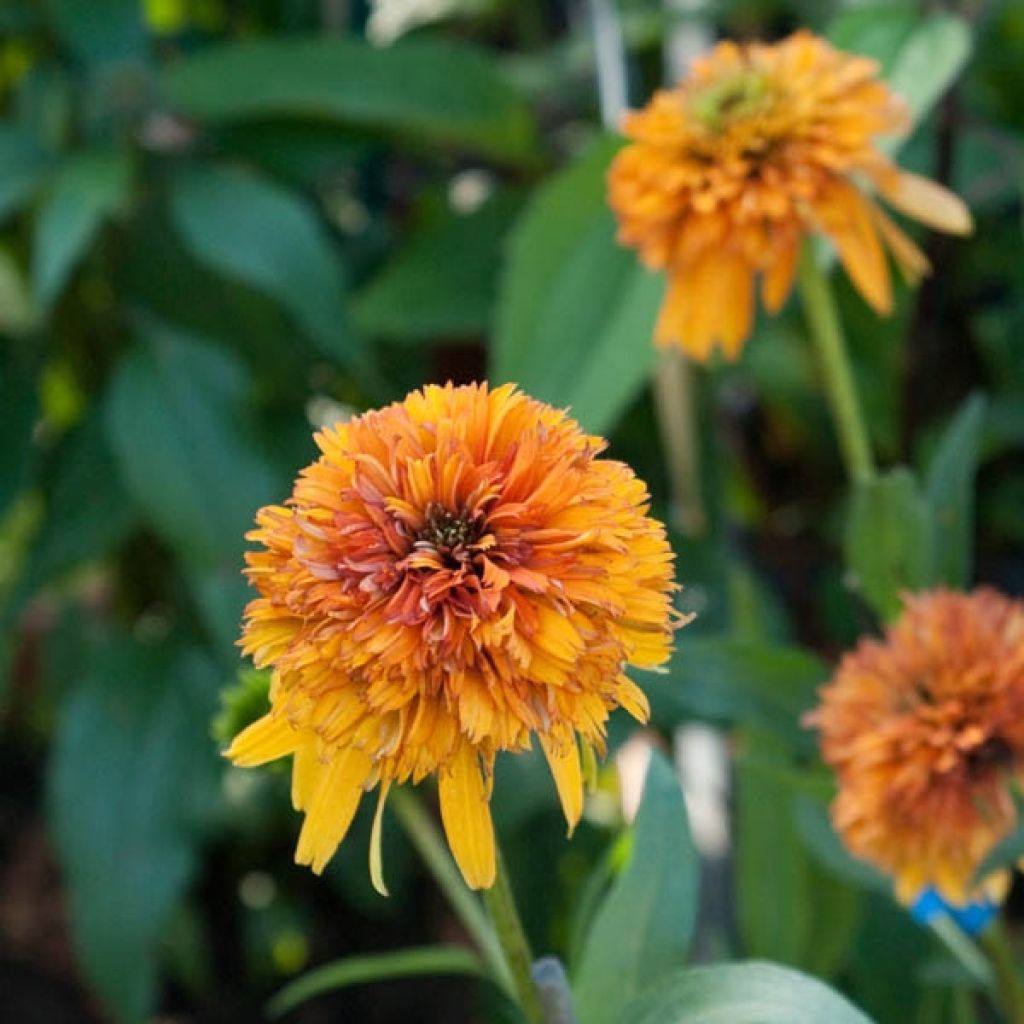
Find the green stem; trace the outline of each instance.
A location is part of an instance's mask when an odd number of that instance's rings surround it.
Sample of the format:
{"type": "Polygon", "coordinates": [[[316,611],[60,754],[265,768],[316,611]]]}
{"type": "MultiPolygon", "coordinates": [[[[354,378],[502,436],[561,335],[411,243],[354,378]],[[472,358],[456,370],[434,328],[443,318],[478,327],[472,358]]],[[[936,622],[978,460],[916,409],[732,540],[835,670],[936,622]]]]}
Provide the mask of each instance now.
{"type": "Polygon", "coordinates": [[[1000,1004],[1006,1019],[1011,1024],[1024,1024],[1024,987],[1013,948],[1003,922],[997,919],[980,938],[988,954],[994,971],[996,987],[1000,1004]]]}
{"type": "Polygon", "coordinates": [[[390,796],[390,805],[455,913],[480,950],[499,983],[509,992],[513,993],[513,984],[499,938],[479,900],[468,888],[448,850],[447,845],[434,819],[426,812],[416,794],[408,787],[394,787],[390,796]]]}
{"type": "Polygon", "coordinates": [[[496,850],[497,868],[494,885],[484,892],[484,901],[501,944],[512,978],[516,1000],[530,1024],[543,1024],[544,1018],[539,996],[532,977],[533,957],[516,906],[508,875],[500,849],[496,850]]]}
{"type": "Polygon", "coordinates": [[[977,984],[990,991],[994,978],[990,965],[977,946],[948,915],[941,913],[934,916],[928,923],[932,931],[977,984]]]}
{"type": "Polygon", "coordinates": [[[868,482],[875,476],[875,467],[864,419],[858,399],[836,304],[827,279],[816,259],[809,239],[802,246],[799,261],[799,273],[801,297],[821,366],[847,472],[853,482],[868,482]]]}

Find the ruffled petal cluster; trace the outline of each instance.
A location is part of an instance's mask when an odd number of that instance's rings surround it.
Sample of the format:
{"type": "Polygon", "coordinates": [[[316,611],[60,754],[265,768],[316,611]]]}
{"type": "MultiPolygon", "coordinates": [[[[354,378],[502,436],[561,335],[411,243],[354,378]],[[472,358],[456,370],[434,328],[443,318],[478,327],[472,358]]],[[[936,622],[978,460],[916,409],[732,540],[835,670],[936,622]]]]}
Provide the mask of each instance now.
{"type": "MultiPolygon", "coordinates": [[[[372,847],[379,851],[379,810],[391,784],[437,775],[442,819],[454,855],[469,885],[486,888],[494,879],[495,855],[489,801],[496,752],[525,751],[535,735],[552,772],[570,830],[582,813],[582,758],[602,750],[608,713],[620,705],[641,721],[649,712],[644,694],[625,673],[626,664],[652,669],[666,661],[679,617],[672,609],[673,558],[663,527],[648,515],[649,494],[627,465],[600,457],[606,442],[585,433],[565,414],[507,387],[447,386],[414,391],[402,402],[323,431],[315,438],[323,455],[300,475],[287,504],[261,509],[251,539],[261,547],[247,556],[249,578],[260,594],[246,609],[243,648],[257,665],[273,667],[270,712],[236,738],[227,755],[242,766],[293,755],[292,798],[305,817],[295,858],[321,872],[341,841],[364,793],[378,787],[379,803],[372,847]]],[[[379,881],[379,857],[373,852],[373,875],[379,881]]]]}
{"type": "Polygon", "coordinates": [[[885,249],[890,251],[907,278],[915,282],[929,269],[925,256],[873,199],[873,192],[904,214],[940,231],[969,234],[972,219],[962,201],[941,186],[896,167],[877,146],[878,137],[906,130],[906,107],[879,78],[877,62],[842,52],[803,30],[774,45],[721,43],[693,65],[690,75],[676,88],[658,92],[645,109],[627,114],[622,129],[631,142],[616,157],[609,175],[610,202],[619,220],[619,241],[637,248],[646,266],[667,271],[668,285],[655,333],[658,345],[678,345],[695,359],[706,360],[717,345],[730,360],[737,357],[752,329],[757,279],[765,307],[772,313],[781,308],[792,288],[802,237],[815,232],[829,237],[853,283],[873,309],[885,315],[892,309],[892,289],[885,249]]]}
{"type": "Polygon", "coordinates": [[[940,590],[907,597],[904,612],[882,640],[865,639],[842,659],[833,681],[822,690],[820,705],[808,720],[819,729],[823,757],[837,771],[838,793],[833,805],[833,822],[851,851],[893,876],[898,897],[910,905],[930,887],[951,905],[964,906],[981,899],[1001,899],[1008,882],[1008,872],[997,872],[980,885],[974,878],[985,857],[1018,823],[1010,786],[1024,774],[1024,605],[988,588],[966,594],[940,590]]]}

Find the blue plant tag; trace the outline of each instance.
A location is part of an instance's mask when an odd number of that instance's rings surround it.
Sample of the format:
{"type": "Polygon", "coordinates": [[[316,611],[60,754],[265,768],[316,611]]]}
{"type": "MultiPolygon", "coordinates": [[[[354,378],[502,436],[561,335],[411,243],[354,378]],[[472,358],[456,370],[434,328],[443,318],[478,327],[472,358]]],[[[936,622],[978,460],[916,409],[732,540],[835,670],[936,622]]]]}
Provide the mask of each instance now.
{"type": "Polygon", "coordinates": [[[927,887],[910,908],[911,915],[920,923],[926,925],[939,915],[944,914],[948,916],[967,934],[973,936],[980,933],[998,912],[999,904],[984,900],[960,906],[948,903],[934,888],[927,887]]]}

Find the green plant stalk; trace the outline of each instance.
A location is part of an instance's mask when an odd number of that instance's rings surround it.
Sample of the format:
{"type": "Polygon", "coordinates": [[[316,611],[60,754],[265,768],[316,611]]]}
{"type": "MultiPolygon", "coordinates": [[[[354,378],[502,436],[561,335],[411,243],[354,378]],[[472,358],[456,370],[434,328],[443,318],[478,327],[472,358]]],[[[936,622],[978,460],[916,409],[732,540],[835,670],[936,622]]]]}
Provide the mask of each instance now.
{"type": "Polygon", "coordinates": [[[513,981],[514,995],[529,1024],[544,1024],[544,1017],[539,995],[532,979],[533,957],[518,912],[501,851],[496,849],[497,868],[494,885],[483,893],[484,903],[488,911],[499,939],[513,981]]]}
{"type": "Polygon", "coordinates": [[[993,971],[987,959],[973,942],[947,914],[937,914],[928,922],[928,926],[945,947],[964,968],[974,981],[988,991],[992,990],[994,979],[993,971]]]}
{"type": "Polygon", "coordinates": [[[816,260],[810,240],[805,240],[799,256],[799,278],[801,298],[824,377],[830,406],[848,475],[854,483],[867,482],[874,478],[876,470],[864,418],[855,387],[847,349],[839,318],[837,306],[826,276],[816,260]]]}
{"type": "Polygon", "coordinates": [[[1004,924],[1001,920],[997,920],[981,935],[981,942],[989,957],[995,977],[995,988],[999,1004],[1007,1021],[1011,1024],[1024,1024],[1024,985],[1012,946],[1004,924]]]}
{"type": "Polygon", "coordinates": [[[394,787],[390,797],[390,803],[404,829],[457,916],[483,955],[497,982],[510,994],[514,993],[513,977],[510,973],[499,937],[479,900],[464,882],[434,819],[426,812],[416,794],[408,787],[394,787]]]}

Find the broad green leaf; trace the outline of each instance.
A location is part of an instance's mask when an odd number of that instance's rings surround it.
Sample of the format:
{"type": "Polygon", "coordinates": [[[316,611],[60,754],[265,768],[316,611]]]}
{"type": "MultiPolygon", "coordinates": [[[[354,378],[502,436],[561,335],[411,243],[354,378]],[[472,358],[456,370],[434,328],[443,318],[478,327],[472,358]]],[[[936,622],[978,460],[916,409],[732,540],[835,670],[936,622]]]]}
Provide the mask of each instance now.
{"type": "Polygon", "coordinates": [[[953,15],[936,13],[927,17],[917,25],[896,56],[887,77],[891,88],[907,101],[913,125],[923,119],[954,81],[966,64],[971,51],[971,33],[966,20],[953,15]]]}
{"type": "Polygon", "coordinates": [[[140,56],[144,51],[146,37],[141,0],[51,0],[48,6],[57,31],[64,43],[81,58],[91,63],[104,63],[140,56]]]}
{"type": "Polygon", "coordinates": [[[322,351],[335,359],[350,360],[354,354],[346,326],[344,273],[325,228],[310,206],[291,192],[254,175],[228,168],[198,167],[185,172],[175,180],[172,193],[172,209],[176,230],[198,261],[225,275],[243,282],[274,297],[308,333],[322,351]]]}
{"type": "Polygon", "coordinates": [[[407,40],[382,48],[356,38],[292,38],[231,43],[179,61],[170,68],[164,83],[168,99],[178,111],[192,117],[214,121],[281,116],[332,118],[378,131],[401,131],[428,141],[459,146],[497,157],[519,159],[533,154],[534,126],[523,100],[502,75],[494,57],[464,46],[428,39],[407,40]]]}
{"type": "Polygon", "coordinates": [[[58,297],[69,275],[87,250],[105,219],[125,204],[130,195],[131,165],[127,153],[93,151],[75,154],[57,172],[34,225],[32,275],[34,296],[39,306],[48,306],[58,297]]]}
{"type": "Polygon", "coordinates": [[[1021,824],[992,848],[975,872],[975,878],[980,881],[995,871],[1015,868],[1024,856],[1024,824],[1021,824]]]}
{"type": "Polygon", "coordinates": [[[952,587],[962,589],[969,585],[973,571],[974,487],[987,400],[978,394],[969,397],[962,405],[945,431],[933,456],[927,472],[926,488],[934,519],[934,550],[935,582],[945,583],[952,587]]]}
{"type": "Polygon", "coordinates": [[[791,747],[808,750],[814,746],[814,735],[800,724],[800,716],[814,705],[817,687],[828,679],[828,668],[816,655],[799,648],[780,644],[741,640],[730,635],[687,638],[682,634],[665,676],[636,672],[634,677],[642,684],[652,704],[652,718],[659,727],[670,730],[681,721],[699,719],[726,726],[755,724],[786,740],[791,747]]]}
{"type": "Polygon", "coordinates": [[[870,1024],[869,1018],[838,994],[814,978],[790,969],[756,961],[679,969],[663,982],[632,1003],[616,1020],[624,1024],[870,1024]]]}
{"type": "Polygon", "coordinates": [[[884,74],[891,70],[901,50],[910,38],[919,22],[916,12],[908,7],[893,3],[889,0],[875,0],[875,2],[862,3],[844,8],[827,26],[825,33],[830,42],[837,48],[870,57],[880,62],[884,74]]]}
{"type": "Polygon", "coordinates": [[[893,618],[901,609],[900,595],[903,591],[920,589],[932,582],[933,523],[930,510],[912,473],[900,467],[869,482],[858,485],[853,496],[845,539],[846,564],[854,587],[883,621],[893,618]]]}
{"type": "Polygon", "coordinates": [[[26,333],[34,327],[38,319],[38,312],[32,302],[26,277],[18,263],[7,247],[0,246],[0,333],[16,337],[26,333]]]}
{"type": "Polygon", "coordinates": [[[31,196],[51,167],[51,159],[32,134],[8,122],[0,122],[0,220],[17,211],[31,196]]]}
{"type": "Polygon", "coordinates": [[[626,1003],[684,961],[689,948],[697,909],[698,861],[690,837],[683,796],[670,764],[658,753],[652,752],[642,802],[635,822],[629,859],[592,922],[573,981],[579,1019],[590,1024],[608,1024],[618,1020],[626,1003]]]}
{"type": "Polygon", "coordinates": [[[0,517],[28,482],[33,460],[33,433],[39,413],[38,385],[35,371],[12,353],[0,349],[0,470],[0,517]]]}
{"type": "Polygon", "coordinates": [[[831,823],[828,810],[821,800],[807,794],[798,794],[795,801],[794,814],[797,829],[806,848],[814,857],[818,865],[836,878],[848,881],[862,889],[871,889],[890,894],[892,888],[890,880],[875,868],[865,862],[855,858],[846,849],[831,823]]]}
{"type": "Polygon", "coordinates": [[[605,176],[617,143],[601,139],[578,161],[539,189],[513,231],[501,284],[491,379],[515,381],[534,396],[559,406],[569,405],[586,429],[603,433],[610,429],[644,384],[654,364],[653,329],[664,283],[638,266],[634,254],[616,244],[614,219],[607,207],[605,176]]]}
{"type": "Polygon", "coordinates": [[[246,400],[246,378],[243,368],[225,352],[168,329],[150,323],[144,326],[139,344],[124,356],[111,380],[106,421],[109,441],[122,482],[154,529],[196,569],[210,569],[227,564],[240,567],[244,532],[251,526],[256,509],[284,489],[253,441],[255,429],[246,400]]]}
{"type": "Polygon", "coordinates": [[[504,238],[516,206],[509,196],[498,195],[471,214],[461,215],[450,212],[412,235],[397,251],[397,255],[372,277],[355,298],[353,315],[362,331],[391,338],[413,339],[470,336],[485,333],[491,321],[497,288],[496,282],[504,238]]]}
{"type": "Polygon", "coordinates": [[[33,542],[19,585],[19,595],[25,599],[35,590],[82,563],[104,556],[128,535],[137,522],[136,506],[121,486],[106,435],[101,411],[97,406],[61,445],[52,479],[46,488],[46,511],[43,523],[33,542]]]}
{"type": "Polygon", "coordinates": [[[193,650],[151,649],[123,641],[106,645],[60,708],[50,781],[49,820],[70,903],[73,940],[86,976],[119,1024],[140,1024],[149,1019],[155,997],[162,934],[196,867],[201,831],[198,814],[216,790],[216,759],[208,738],[208,724],[220,678],[205,656],[193,650]]]}
{"type": "Polygon", "coordinates": [[[270,1018],[279,1018],[316,996],[348,986],[426,975],[471,975],[487,977],[483,964],[475,954],[465,948],[456,946],[435,946],[400,950],[376,955],[351,957],[327,964],[307,973],[278,992],[268,1004],[267,1011],[270,1018]]]}

